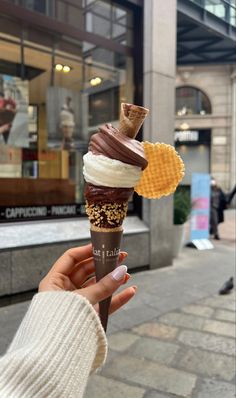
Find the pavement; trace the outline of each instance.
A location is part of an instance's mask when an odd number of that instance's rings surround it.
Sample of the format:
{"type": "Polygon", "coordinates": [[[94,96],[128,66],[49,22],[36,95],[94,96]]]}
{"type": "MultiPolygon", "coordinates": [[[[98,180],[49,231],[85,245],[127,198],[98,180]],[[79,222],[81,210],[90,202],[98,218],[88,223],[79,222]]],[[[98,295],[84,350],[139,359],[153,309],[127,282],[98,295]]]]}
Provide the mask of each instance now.
{"type": "MultiPolygon", "coordinates": [[[[215,249],[202,251],[190,248],[184,248],[172,267],[140,272],[132,275],[132,284],[139,285],[136,297],[121,310],[110,317],[108,331],[109,353],[105,367],[98,373],[90,377],[86,392],[85,398],[178,398],[235,398],[235,290],[226,296],[218,296],[218,290],[229,277],[235,275],[235,210],[226,210],[226,223],[220,226],[221,241],[212,241],[215,249]]],[[[24,302],[0,308],[0,355],[4,352],[30,303],[24,302]]]]}

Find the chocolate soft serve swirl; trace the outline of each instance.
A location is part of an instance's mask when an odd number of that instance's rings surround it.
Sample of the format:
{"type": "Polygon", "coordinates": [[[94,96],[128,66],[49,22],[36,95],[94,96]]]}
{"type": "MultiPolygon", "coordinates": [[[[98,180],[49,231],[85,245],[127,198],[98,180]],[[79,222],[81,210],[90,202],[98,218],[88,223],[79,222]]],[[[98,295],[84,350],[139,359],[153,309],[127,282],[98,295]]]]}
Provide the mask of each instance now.
{"type": "Polygon", "coordinates": [[[99,203],[113,202],[120,203],[127,202],[128,200],[131,196],[134,190],[133,188],[114,188],[98,186],[95,186],[91,184],[87,183],[85,187],[85,189],[84,194],[89,204],[90,203],[96,203],[101,202],[99,203]]]}
{"type": "Polygon", "coordinates": [[[90,140],[89,147],[89,151],[91,151],[97,155],[103,155],[109,158],[118,160],[127,164],[133,165],[142,168],[140,169],[145,169],[148,163],[145,157],[144,150],[141,143],[119,132],[119,130],[115,128],[110,124],[107,124],[100,127],[99,132],[93,135],[90,140]]]}

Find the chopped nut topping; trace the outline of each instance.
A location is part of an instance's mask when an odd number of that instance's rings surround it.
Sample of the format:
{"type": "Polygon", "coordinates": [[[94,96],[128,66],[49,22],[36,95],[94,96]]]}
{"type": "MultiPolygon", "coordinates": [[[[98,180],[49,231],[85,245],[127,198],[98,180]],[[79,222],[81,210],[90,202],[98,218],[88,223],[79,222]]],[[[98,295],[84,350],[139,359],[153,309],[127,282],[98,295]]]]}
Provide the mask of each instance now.
{"type": "Polygon", "coordinates": [[[127,202],[117,203],[103,203],[99,204],[91,203],[86,202],[86,212],[88,216],[91,223],[99,227],[106,227],[111,228],[116,227],[121,225],[127,213],[128,206],[127,202]]]}

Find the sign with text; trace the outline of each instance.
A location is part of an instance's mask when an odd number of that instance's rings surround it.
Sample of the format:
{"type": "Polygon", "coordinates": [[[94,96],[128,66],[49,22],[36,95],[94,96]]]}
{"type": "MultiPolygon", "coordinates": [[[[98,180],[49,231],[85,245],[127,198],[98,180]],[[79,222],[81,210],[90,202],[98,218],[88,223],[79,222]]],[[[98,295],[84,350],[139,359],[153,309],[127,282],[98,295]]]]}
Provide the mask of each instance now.
{"type": "Polygon", "coordinates": [[[66,218],[80,216],[86,214],[84,205],[76,204],[66,204],[64,205],[52,205],[30,206],[18,206],[0,207],[0,222],[13,221],[38,220],[40,219],[59,218],[66,218]]]}
{"type": "Polygon", "coordinates": [[[191,221],[190,240],[208,239],[209,235],[209,226],[210,204],[210,175],[203,173],[192,173],[191,197],[192,205],[191,217],[191,221]]]}

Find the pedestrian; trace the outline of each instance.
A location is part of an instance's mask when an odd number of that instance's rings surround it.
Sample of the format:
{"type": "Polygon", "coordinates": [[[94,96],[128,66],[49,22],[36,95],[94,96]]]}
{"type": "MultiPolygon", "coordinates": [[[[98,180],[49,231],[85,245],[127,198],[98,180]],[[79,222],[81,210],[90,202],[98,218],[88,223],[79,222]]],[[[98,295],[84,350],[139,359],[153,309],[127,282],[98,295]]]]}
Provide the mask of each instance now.
{"type": "Polygon", "coordinates": [[[234,187],[232,190],[228,195],[227,200],[227,205],[230,205],[233,199],[235,194],[236,194],[236,183],[234,187]]]}
{"type": "Polygon", "coordinates": [[[220,187],[218,185],[215,179],[212,176],[211,181],[211,196],[210,217],[210,233],[215,237],[213,238],[219,240],[220,238],[218,228],[218,224],[224,222],[224,210],[226,209],[227,205],[226,197],[224,193],[220,187]]]}
{"type": "MultiPolygon", "coordinates": [[[[102,366],[106,358],[107,350],[107,340],[98,315],[98,302],[110,296],[123,284],[130,278],[125,265],[120,265],[112,272],[96,283],[93,274],[95,270],[92,254],[92,246],[88,245],[83,247],[70,249],[59,258],[39,286],[39,292],[35,295],[25,316],[7,352],[0,360],[0,398],[16,398],[79,398],[83,396],[89,373],[102,366]]],[[[111,313],[117,310],[134,296],[136,289],[136,285],[125,289],[113,297],[111,303],[111,313]]],[[[120,252],[119,263],[128,255],[124,252],[120,252]]]]}

